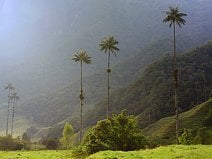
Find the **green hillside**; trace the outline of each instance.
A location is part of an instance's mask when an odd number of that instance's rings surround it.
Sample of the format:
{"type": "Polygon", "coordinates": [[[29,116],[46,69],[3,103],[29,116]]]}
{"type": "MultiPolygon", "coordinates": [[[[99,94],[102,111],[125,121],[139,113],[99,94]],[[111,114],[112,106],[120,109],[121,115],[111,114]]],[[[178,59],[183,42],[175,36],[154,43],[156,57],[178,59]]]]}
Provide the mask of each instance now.
{"type": "MultiPolygon", "coordinates": [[[[207,139],[208,140],[204,142],[207,144],[212,144],[212,121],[211,123],[212,115],[212,98],[209,99],[209,100],[197,106],[196,106],[188,111],[179,114],[180,132],[182,133],[184,129],[184,128],[189,129],[195,134],[196,134],[199,129],[204,127],[206,128],[205,130],[208,134],[207,139]]],[[[143,130],[144,134],[148,136],[150,138],[160,138],[161,140],[165,139],[167,143],[170,142],[174,142],[175,134],[175,116],[170,116],[172,117],[167,117],[160,120],[150,125],[144,129],[143,130]]]]}
{"type": "MultiPolygon", "coordinates": [[[[168,56],[151,64],[140,76],[137,80],[131,83],[128,87],[120,89],[114,92],[111,96],[111,108],[113,112],[117,113],[124,109],[128,110],[129,114],[133,114],[138,116],[139,122],[142,128],[160,119],[174,114],[173,99],[172,65],[172,57],[168,56]]],[[[178,68],[180,72],[179,79],[179,86],[178,91],[180,112],[188,110],[199,103],[203,102],[208,99],[211,89],[212,85],[211,81],[212,77],[212,53],[212,42],[205,45],[200,47],[199,47],[177,57],[178,68]]],[[[104,99],[102,102],[98,103],[93,111],[88,112],[85,116],[85,125],[93,125],[98,120],[104,118],[104,115],[106,107],[106,102],[104,99]]]]}

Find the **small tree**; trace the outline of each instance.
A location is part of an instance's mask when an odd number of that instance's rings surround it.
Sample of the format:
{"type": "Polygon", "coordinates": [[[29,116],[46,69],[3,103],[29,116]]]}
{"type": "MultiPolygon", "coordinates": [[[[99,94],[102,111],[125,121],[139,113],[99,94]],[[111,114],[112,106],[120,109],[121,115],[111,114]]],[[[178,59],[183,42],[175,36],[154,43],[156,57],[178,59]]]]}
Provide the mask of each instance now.
{"type": "Polygon", "coordinates": [[[180,137],[179,136],[179,140],[180,144],[186,145],[190,145],[192,142],[193,135],[192,134],[190,130],[188,129],[184,129],[184,131],[180,137]]]}
{"type": "Polygon", "coordinates": [[[31,150],[31,141],[27,134],[25,133],[23,133],[22,137],[22,141],[25,149],[29,150],[30,148],[31,150]]]}
{"type": "Polygon", "coordinates": [[[99,121],[96,126],[95,125],[87,136],[86,135],[85,141],[85,145],[87,153],[90,154],[100,151],[105,150],[118,150],[127,151],[139,149],[143,148],[147,143],[146,139],[142,134],[138,125],[136,117],[132,115],[127,117],[126,112],[127,111],[123,111],[118,115],[114,115],[112,116],[114,117],[99,121]]]}
{"type": "Polygon", "coordinates": [[[71,140],[74,133],[72,125],[70,125],[67,121],[66,123],[63,130],[62,137],[60,140],[61,145],[62,143],[62,148],[67,149],[71,148],[72,147],[72,143],[71,140]]]}

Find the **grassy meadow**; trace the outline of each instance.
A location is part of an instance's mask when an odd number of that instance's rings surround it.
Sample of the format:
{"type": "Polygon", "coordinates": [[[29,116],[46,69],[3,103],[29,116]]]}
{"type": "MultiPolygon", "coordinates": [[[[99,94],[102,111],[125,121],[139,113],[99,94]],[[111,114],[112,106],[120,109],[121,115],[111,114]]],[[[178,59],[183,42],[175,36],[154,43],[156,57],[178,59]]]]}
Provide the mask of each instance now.
{"type": "MultiPolygon", "coordinates": [[[[87,159],[211,159],[212,157],[212,145],[192,145],[188,146],[178,145],[172,145],[168,146],[162,146],[158,148],[138,151],[125,152],[117,151],[105,151],[94,154],[88,157],[87,159]]],[[[0,152],[0,159],[72,159],[72,157],[71,150],[60,150],[56,151],[44,150],[42,151],[28,151],[0,152]]]]}

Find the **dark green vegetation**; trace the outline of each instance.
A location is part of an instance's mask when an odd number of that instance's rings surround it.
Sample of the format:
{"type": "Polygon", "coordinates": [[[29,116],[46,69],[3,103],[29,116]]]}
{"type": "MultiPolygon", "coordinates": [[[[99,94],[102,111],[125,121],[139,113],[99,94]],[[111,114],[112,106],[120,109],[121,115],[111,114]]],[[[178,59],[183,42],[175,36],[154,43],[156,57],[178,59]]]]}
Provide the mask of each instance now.
{"type": "MultiPolygon", "coordinates": [[[[148,67],[140,76],[137,80],[133,82],[126,88],[120,89],[114,92],[111,96],[111,107],[113,112],[119,112],[123,109],[127,109],[129,112],[129,114],[133,114],[138,116],[140,126],[144,128],[148,125],[160,119],[174,114],[175,112],[173,105],[173,97],[172,66],[172,58],[168,55],[160,60],[155,62],[148,67]]],[[[208,43],[208,44],[201,47],[196,48],[189,52],[181,55],[177,57],[178,65],[180,71],[179,80],[179,107],[181,112],[188,110],[194,106],[208,99],[211,90],[212,68],[212,53],[212,43],[208,43]]],[[[97,120],[102,118],[102,115],[106,106],[106,101],[102,101],[95,107],[95,111],[91,111],[85,115],[87,123],[86,125],[94,124],[97,120]]]]}

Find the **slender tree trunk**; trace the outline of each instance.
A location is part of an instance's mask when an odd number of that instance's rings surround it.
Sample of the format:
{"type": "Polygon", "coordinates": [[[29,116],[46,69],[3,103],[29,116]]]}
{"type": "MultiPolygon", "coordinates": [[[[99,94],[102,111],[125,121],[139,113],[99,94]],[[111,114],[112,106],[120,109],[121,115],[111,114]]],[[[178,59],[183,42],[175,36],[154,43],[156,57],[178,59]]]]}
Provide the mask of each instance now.
{"type": "Polygon", "coordinates": [[[11,89],[9,88],[8,101],[7,113],[7,117],[6,128],[6,137],[8,135],[8,131],[9,121],[9,114],[10,100],[11,100],[10,97],[11,93],[11,89]]]}
{"type": "Polygon", "coordinates": [[[174,46],[174,51],[173,64],[173,68],[174,72],[173,70],[174,78],[174,103],[175,107],[176,119],[176,141],[178,145],[179,143],[178,138],[179,134],[178,136],[179,128],[179,113],[178,102],[177,98],[178,98],[177,94],[178,80],[178,71],[176,65],[176,41],[175,37],[176,39],[175,34],[175,23],[174,21],[173,28],[174,28],[173,30],[174,46]]]}
{"type": "Polygon", "coordinates": [[[82,60],[81,63],[81,83],[80,96],[80,144],[82,140],[82,113],[83,101],[84,97],[83,94],[83,90],[82,86],[83,88],[82,83],[82,60]]]}
{"type": "Polygon", "coordinates": [[[107,77],[107,82],[108,88],[107,97],[108,95],[107,102],[107,116],[109,119],[110,115],[110,110],[109,105],[110,107],[110,100],[109,95],[110,97],[110,71],[111,73],[110,66],[110,51],[109,49],[108,58],[108,62],[107,77]]]}
{"type": "Polygon", "coordinates": [[[196,97],[196,103],[198,106],[199,102],[199,98],[198,87],[196,77],[195,79],[195,83],[196,97]]]}
{"type": "Polygon", "coordinates": [[[13,136],[13,129],[14,121],[15,107],[16,99],[13,99],[13,106],[12,119],[11,132],[11,136],[13,136]]]}
{"type": "Polygon", "coordinates": [[[206,90],[206,85],[205,81],[206,83],[205,76],[205,72],[203,68],[202,73],[204,86],[204,101],[208,100],[207,99],[206,90]]]}

